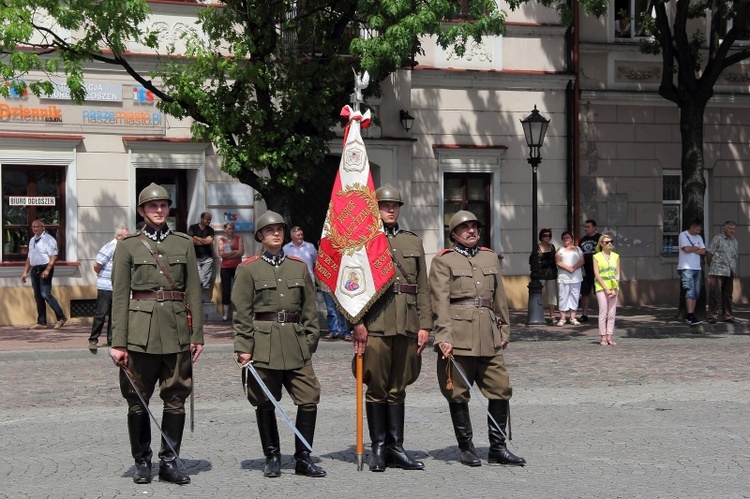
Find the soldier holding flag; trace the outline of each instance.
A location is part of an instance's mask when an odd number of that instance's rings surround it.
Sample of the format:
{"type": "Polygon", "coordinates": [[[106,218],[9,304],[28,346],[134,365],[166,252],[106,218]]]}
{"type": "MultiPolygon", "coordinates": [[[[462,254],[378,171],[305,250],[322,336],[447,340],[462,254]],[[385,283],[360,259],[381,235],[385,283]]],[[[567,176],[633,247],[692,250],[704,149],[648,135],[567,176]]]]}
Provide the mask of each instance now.
{"type": "Polygon", "coordinates": [[[424,463],[413,459],[403,448],[406,387],[416,381],[421,369],[421,354],[428,342],[432,323],[429,290],[424,251],[421,239],[413,233],[400,228],[397,222],[403,201],[398,190],[389,183],[377,189],[375,194],[396,270],[395,282],[385,291],[364,316],[362,322],[354,327],[355,352],[364,354],[364,382],[367,386],[366,409],[372,452],[369,470],[379,472],[389,466],[412,470],[424,470],[424,463]]]}
{"type": "Polygon", "coordinates": [[[502,352],[509,342],[509,315],[498,256],[490,248],[478,247],[480,223],[473,213],[461,210],[452,217],[449,224],[450,238],[455,244],[454,248],[444,250],[433,259],[429,277],[434,316],[436,351],[441,352],[436,366],[441,392],[448,402],[455,433],[460,451],[460,463],[469,466],[480,466],[481,462],[477,455],[472,441],[473,435],[468,406],[474,383],[488,400],[488,421],[490,446],[488,462],[523,466],[526,460],[511,453],[506,446],[506,422],[509,418],[509,400],[513,393],[502,352]]]}

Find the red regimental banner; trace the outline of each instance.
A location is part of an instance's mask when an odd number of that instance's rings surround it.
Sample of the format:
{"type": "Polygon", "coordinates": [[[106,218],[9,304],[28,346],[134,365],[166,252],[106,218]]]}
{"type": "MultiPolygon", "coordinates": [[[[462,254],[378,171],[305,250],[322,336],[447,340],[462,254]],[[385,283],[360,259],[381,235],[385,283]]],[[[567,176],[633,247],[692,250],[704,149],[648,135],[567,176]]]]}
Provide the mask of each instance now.
{"type": "Polygon", "coordinates": [[[342,313],[352,322],[358,322],[374,302],[391,283],[395,275],[387,239],[383,231],[366,151],[361,136],[360,127],[369,125],[369,111],[363,115],[346,105],[340,114],[350,120],[346,128],[345,144],[339,169],[334,184],[315,269],[316,276],[319,282],[330,290],[342,313]]]}

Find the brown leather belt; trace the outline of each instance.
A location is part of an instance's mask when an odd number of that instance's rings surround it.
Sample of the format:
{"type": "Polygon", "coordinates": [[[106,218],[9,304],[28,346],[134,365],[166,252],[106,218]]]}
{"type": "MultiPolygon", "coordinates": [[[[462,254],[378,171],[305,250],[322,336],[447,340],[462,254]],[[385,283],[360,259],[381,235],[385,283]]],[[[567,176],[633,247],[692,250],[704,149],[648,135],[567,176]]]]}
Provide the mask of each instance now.
{"type": "Polygon", "coordinates": [[[185,297],[185,293],[180,291],[162,290],[152,292],[132,292],[132,298],[136,300],[149,300],[161,302],[164,301],[183,301],[185,297]]]}
{"type": "Polygon", "coordinates": [[[417,284],[393,283],[393,291],[398,294],[401,293],[413,294],[417,294],[417,284]]]}
{"type": "Polygon", "coordinates": [[[271,321],[283,323],[300,323],[301,314],[298,312],[294,312],[280,311],[278,312],[262,312],[254,314],[254,320],[271,321]]]}
{"type": "Polygon", "coordinates": [[[480,308],[484,307],[494,311],[494,301],[480,297],[476,297],[474,298],[466,298],[450,299],[451,306],[452,305],[472,306],[476,308],[480,308]]]}

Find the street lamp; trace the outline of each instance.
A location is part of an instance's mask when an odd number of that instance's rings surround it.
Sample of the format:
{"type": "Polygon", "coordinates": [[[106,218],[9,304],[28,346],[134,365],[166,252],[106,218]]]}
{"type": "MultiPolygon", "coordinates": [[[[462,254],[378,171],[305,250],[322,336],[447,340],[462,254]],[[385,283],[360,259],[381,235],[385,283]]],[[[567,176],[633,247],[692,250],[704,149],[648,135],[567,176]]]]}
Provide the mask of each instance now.
{"type": "Polygon", "coordinates": [[[530,275],[528,309],[526,325],[532,325],[545,324],[542,296],[542,284],[539,280],[538,244],[537,240],[538,228],[537,212],[538,206],[537,177],[538,166],[541,162],[541,150],[550,120],[543,118],[535,106],[531,114],[521,121],[529,151],[528,162],[532,167],[532,246],[530,260],[531,273],[530,275]]]}

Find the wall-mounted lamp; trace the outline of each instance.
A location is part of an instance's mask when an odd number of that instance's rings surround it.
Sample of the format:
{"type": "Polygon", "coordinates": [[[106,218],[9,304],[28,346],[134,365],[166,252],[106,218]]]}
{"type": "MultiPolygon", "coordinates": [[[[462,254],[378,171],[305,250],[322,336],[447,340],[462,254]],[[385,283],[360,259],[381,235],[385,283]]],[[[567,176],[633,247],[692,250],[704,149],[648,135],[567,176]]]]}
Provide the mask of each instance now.
{"type": "Polygon", "coordinates": [[[401,123],[403,128],[408,132],[413,126],[415,118],[409,114],[408,110],[400,110],[399,114],[401,123]]]}

